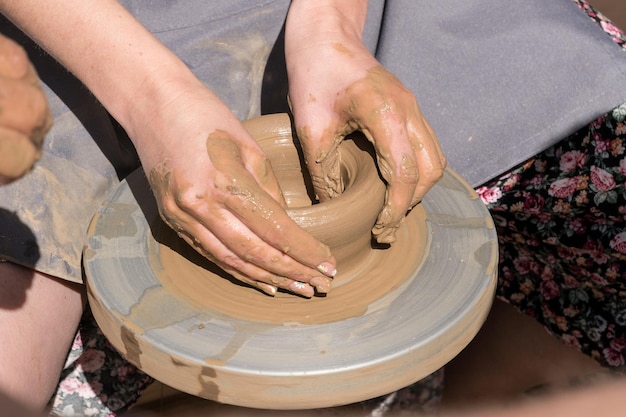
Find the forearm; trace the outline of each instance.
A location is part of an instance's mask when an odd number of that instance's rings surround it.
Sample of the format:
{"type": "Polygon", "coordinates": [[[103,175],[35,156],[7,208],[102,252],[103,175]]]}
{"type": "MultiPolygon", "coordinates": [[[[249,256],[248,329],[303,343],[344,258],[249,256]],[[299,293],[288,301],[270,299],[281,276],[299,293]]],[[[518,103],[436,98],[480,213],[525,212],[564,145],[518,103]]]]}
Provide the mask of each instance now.
{"type": "Polygon", "coordinates": [[[195,79],[185,65],[171,52],[154,37],[115,0],[47,0],[43,2],[36,0],[0,0],[0,10],[85,84],[114,117],[126,128],[132,130],[137,119],[144,119],[160,105],[168,95],[164,90],[182,78],[188,82],[195,79]]]}

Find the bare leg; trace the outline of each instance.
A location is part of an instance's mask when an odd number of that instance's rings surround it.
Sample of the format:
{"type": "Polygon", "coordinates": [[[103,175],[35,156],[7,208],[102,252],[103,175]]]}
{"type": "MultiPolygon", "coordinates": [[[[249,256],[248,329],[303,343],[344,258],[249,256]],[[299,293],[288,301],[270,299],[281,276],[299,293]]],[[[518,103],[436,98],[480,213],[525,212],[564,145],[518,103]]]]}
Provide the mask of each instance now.
{"type": "Polygon", "coordinates": [[[604,372],[602,367],[595,361],[563,343],[549,333],[535,320],[521,313],[502,301],[496,300],[487,322],[476,337],[465,350],[446,366],[445,374],[444,405],[456,406],[477,405],[486,402],[493,402],[512,399],[532,388],[543,385],[554,386],[567,384],[572,378],[604,372]]]}
{"type": "Polygon", "coordinates": [[[4,392],[0,392],[0,410],[2,410],[3,415],[14,417],[44,417],[42,414],[31,411],[22,404],[17,402],[12,398],[8,397],[4,392]]]}
{"type": "Polygon", "coordinates": [[[73,340],[84,306],[84,293],[83,286],[54,278],[8,262],[0,263],[0,389],[17,400],[26,404],[34,410],[43,410],[55,389],[67,354],[73,340]]]}

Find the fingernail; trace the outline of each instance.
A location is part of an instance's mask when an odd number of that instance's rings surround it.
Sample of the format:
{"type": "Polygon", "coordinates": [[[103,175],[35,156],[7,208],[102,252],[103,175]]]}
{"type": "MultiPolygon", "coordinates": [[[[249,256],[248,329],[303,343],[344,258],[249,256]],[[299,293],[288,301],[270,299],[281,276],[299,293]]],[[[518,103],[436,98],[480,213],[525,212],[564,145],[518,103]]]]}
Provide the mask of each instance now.
{"type": "Polygon", "coordinates": [[[297,281],[293,281],[293,282],[289,284],[289,289],[295,293],[306,297],[311,297],[314,293],[314,291],[312,287],[308,284],[303,282],[297,281]]]}
{"type": "Polygon", "coordinates": [[[257,284],[258,288],[268,295],[273,296],[275,296],[277,291],[277,287],[274,286],[266,283],[261,282],[257,282],[257,284]]]}
{"type": "Polygon", "coordinates": [[[327,262],[325,262],[317,266],[318,271],[319,271],[327,276],[332,278],[336,276],[337,272],[336,268],[331,264],[327,262]]]}
{"type": "Polygon", "coordinates": [[[309,283],[315,288],[317,292],[326,294],[330,292],[332,286],[332,282],[330,278],[322,277],[315,277],[311,279],[309,283]]]}

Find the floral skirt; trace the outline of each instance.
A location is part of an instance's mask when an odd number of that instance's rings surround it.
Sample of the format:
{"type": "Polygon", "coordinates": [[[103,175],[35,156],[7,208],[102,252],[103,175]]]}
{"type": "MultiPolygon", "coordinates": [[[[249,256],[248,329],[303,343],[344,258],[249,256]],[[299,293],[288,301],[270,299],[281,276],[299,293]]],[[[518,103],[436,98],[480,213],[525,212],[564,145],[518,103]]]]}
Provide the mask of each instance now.
{"type": "Polygon", "coordinates": [[[625,365],[626,340],[626,105],[623,105],[511,172],[481,187],[477,191],[492,213],[499,237],[500,253],[498,296],[537,320],[556,336],[608,367],[621,367],[625,365]]]}
{"type": "MultiPolygon", "coordinates": [[[[626,103],[516,168],[478,188],[478,193],[492,214],[497,227],[500,249],[499,281],[497,296],[543,324],[548,331],[605,366],[620,370],[624,370],[626,350],[626,103]]],[[[52,402],[52,414],[68,416],[77,414],[101,417],[118,415],[132,405],[152,380],[120,357],[98,329],[92,316],[87,312],[80,326],[61,381],[52,402]]],[[[364,402],[364,415],[377,417],[399,410],[433,410],[441,396],[444,378],[442,370],[419,382],[390,395],[364,402]]],[[[626,50],[626,36],[583,0],[573,0],[621,46],[626,50]]]]}
{"type": "MultiPolygon", "coordinates": [[[[603,366],[624,370],[626,349],[626,104],[623,104],[510,172],[476,189],[489,209],[496,225],[500,249],[499,279],[497,296],[538,321],[550,332],[572,346],[595,359],[603,366]]],[[[582,0],[575,0],[624,50],[626,46],[624,34],[582,0]]]]}

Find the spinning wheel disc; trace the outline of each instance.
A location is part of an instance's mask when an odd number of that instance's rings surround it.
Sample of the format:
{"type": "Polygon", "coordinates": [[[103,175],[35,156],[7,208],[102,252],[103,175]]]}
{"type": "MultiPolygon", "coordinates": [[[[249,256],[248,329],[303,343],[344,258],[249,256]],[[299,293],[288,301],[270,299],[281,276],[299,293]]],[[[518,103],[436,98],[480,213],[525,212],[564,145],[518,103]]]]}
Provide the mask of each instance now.
{"type": "Polygon", "coordinates": [[[372,250],[363,264],[327,296],[309,300],[285,294],[273,298],[225,279],[218,269],[192,250],[160,221],[152,194],[141,170],[128,177],[94,217],[88,235],[84,261],[90,303],[94,316],[108,339],[128,360],[158,380],[190,394],[230,404],[269,409],[307,409],[346,404],[382,395],[410,384],[439,369],[468,344],[483,323],[490,308],[496,284],[497,260],[497,240],[491,217],[472,189],[449,169],[398,231],[398,241],[389,248],[372,250]],[[212,293],[210,297],[197,296],[212,293]]]}

